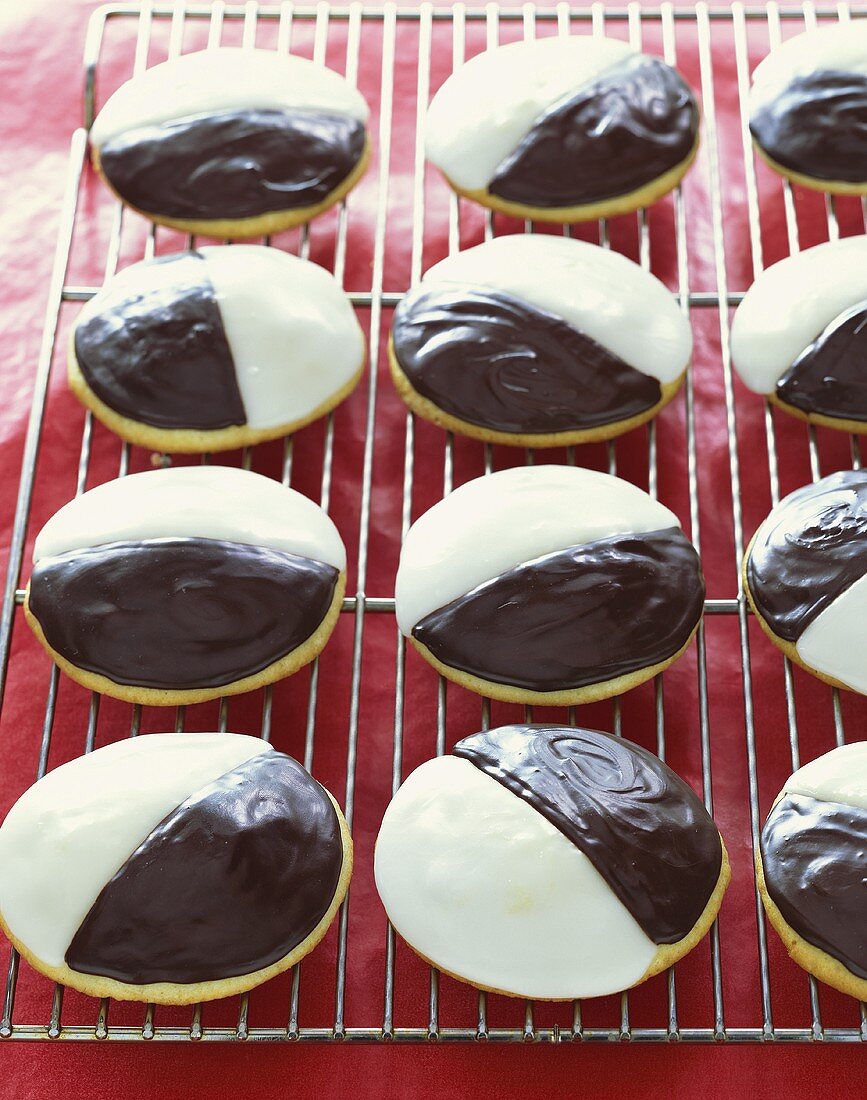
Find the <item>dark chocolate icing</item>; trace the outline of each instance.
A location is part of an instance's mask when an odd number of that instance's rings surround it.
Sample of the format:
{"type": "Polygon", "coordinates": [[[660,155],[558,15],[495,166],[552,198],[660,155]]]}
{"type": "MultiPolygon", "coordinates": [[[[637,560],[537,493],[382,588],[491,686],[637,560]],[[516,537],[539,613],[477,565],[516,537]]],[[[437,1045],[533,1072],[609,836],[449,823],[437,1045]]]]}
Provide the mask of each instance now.
{"type": "Polygon", "coordinates": [[[656,405],[662,396],[659,381],[644,374],[559,317],[529,305],[505,293],[451,285],[427,290],[424,285],[407,293],[396,310],[392,332],[396,359],[415,389],[445,411],[468,422],[499,431],[543,433],[588,428],[628,419],[656,405]]]}
{"type": "Polygon", "coordinates": [[[346,178],[361,160],[366,140],[364,123],[347,115],[317,110],[252,109],[199,115],[129,130],[105,142],[99,150],[102,168],[110,183],[126,202],[143,211],[172,218],[220,220],[252,217],[269,212],[313,206],[325,200],[346,178]]]}
{"type": "Polygon", "coordinates": [[[218,303],[201,253],[192,252],[151,261],[171,271],[171,283],[139,293],[125,287],[105,290],[99,312],[77,325],[74,336],[75,355],[82,373],[92,391],[113,411],[142,423],[165,428],[218,429],[246,423],[246,416],[218,303]]]}
{"type": "Polygon", "coordinates": [[[799,357],[777,384],[776,393],[780,400],[804,412],[862,421],[867,419],[867,302],[861,302],[837,316],[799,357]]]}
{"type": "Polygon", "coordinates": [[[696,550],[679,528],[672,528],[644,534],[624,534],[565,549],[517,566],[421,619],[411,632],[442,663],[482,679],[535,691],[565,690],[602,682],[643,669],[672,657],[687,641],[703,613],[704,584],[696,550]]]}
{"type": "Polygon", "coordinates": [[[537,810],[586,855],[649,938],[659,945],[683,940],[697,922],[717,884],[722,864],[722,847],[716,826],[696,793],[659,758],[631,742],[598,731],[556,726],[507,726],[473,735],[459,742],[452,751],[471,762],[537,810]]]}
{"type": "Polygon", "coordinates": [[[34,565],[28,603],[50,646],[77,667],[105,676],[117,683],[174,690],[216,687],[253,675],[295,649],[317,629],[332,603],[338,572],[333,566],[278,550],[205,538],[164,538],[101,545],[42,559],[34,565]]]}
{"type": "Polygon", "coordinates": [[[129,983],[213,981],[256,971],[285,957],[314,930],[334,898],[344,857],[338,817],[326,792],[294,759],[278,752],[265,752],[248,760],[191,796],[156,827],[102,890],[72,940],[64,958],[72,969],[129,983]]]}
{"type": "Polygon", "coordinates": [[[838,960],[857,977],[867,980],[867,811],[859,807],[817,800],[803,795],[785,794],[771,811],[761,835],[762,866],[768,893],[791,928],[805,940],[838,960]]]}
{"type": "Polygon", "coordinates": [[[612,66],[548,108],[536,121],[514,151],[501,163],[488,187],[490,193],[508,201],[546,208],[587,204],[636,191],[686,160],[694,147],[698,132],[699,114],[691,89],[676,71],[660,59],[638,54],[612,66]]]}
{"type": "Polygon", "coordinates": [[[851,72],[827,70],[794,77],[773,99],[762,104],[751,116],[750,127],[753,136],[764,151],[779,165],[816,179],[845,181],[857,183],[867,181],[867,75],[851,72]]]}
{"type": "Polygon", "coordinates": [[[850,470],[836,473],[797,490],[778,504],[757,532],[746,563],[746,574],[750,592],[758,612],[778,637],[794,643],[823,610],[867,572],[867,472],[850,470]]]}

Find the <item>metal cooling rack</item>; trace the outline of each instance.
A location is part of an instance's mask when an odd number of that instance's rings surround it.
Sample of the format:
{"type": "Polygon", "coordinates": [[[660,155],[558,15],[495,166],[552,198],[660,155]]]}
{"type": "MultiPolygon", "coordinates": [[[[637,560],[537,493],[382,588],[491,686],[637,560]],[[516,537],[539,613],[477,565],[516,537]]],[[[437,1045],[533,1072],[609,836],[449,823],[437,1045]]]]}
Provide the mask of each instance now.
{"type": "MultiPolygon", "coordinates": [[[[659,9],[556,6],[550,9],[484,7],[347,7],[212,3],[195,5],[119,4],[98,9],[91,18],[85,52],[85,118],[93,120],[96,79],[107,35],[114,26],[135,26],[135,71],[147,65],[153,29],[169,26],[168,55],[181,51],[185,25],[207,22],[209,46],[218,44],[227,26],[241,23],[243,44],[253,45],[260,27],[278,25],[276,49],[291,49],[293,26],[314,28],[313,57],[324,61],[334,27],[346,29],[345,73],[357,82],[365,29],[376,25],[381,78],[378,129],[379,160],[370,286],[347,288],[355,305],[370,318],[370,359],[365,406],[365,436],[360,480],[357,591],[343,602],[353,625],[344,807],[349,824],[365,775],[356,770],[366,615],[393,615],[393,597],[366,595],[377,421],[377,369],[381,367],[382,312],[397,303],[403,290],[385,292],[384,277],[392,200],[388,191],[393,125],[402,105],[395,97],[395,64],[410,66],[416,77],[411,283],[421,277],[426,229],[426,177],[421,134],[430,88],[432,50],[449,49],[455,67],[464,60],[468,28],[483,23],[488,46],[497,43],[502,26],[518,23],[528,37],[538,28],[600,32],[620,26],[637,47],[648,26],[661,31],[662,51],[671,64],[696,52],[704,114],[704,162],[711,202],[710,222],[702,227],[713,253],[716,287],[701,292],[689,290],[688,244],[696,230],[680,189],[670,201],[679,301],[687,317],[697,311],[714,316],[720,342],[728,463],[733,488],[732,549],[738,562],[745,544],[735,397],[729,354],[729,313],[745,290],[728,286],[719,135],[715,99],[735,97],[742,115],[743,164],[754,275],[762,269],[763,237],[756,172],[744,110],[749,81],[748,26],[765,26],[769,44],[779,42],[782,23],[811,27],[819,19],[850,19],[849,7],[791,9],[662,5],[659,9]],[[737,80],[724,83],[715,71],[712,47],[720,32],[733,44],[737,80]],[[396,57],[396,36],[406,25],[412,26],[412,51],[396,57]]],[[[194,1007],[186,1024],[160,1024],[161,1009],[143,1005],[138,1025],[111,1023],[109,1001],[94,1002],[89,1022],[63,1016],[63,990],[55,986],[48,1019],[30,1022],[15,1017],[20,959],[11,953],[0,1012],[0,1038],[41,1039],[291,1040],[694,1041],[867,1041],[867,1009],[850,1001],[849,1024],[824,1026],[816,982],[809,981],[809,1015],[799,1026],[775,1027],[765,925],[757,895],[756,977],[762,1016],[751,1026],[728,1026],[723,998],[723,953],[716,925],[710,934],[707,973],[711,1010],[700,1027],[681,1024],[675,971],[665,977],[667,1009],[656,1027],[631,1025],[629,993],[621,996],[618,1016],[606,1026],[584,1026],[582,1004],[575,1003],[560,1023],[537,1025],[538,1008],[527,1002],[520,1026],[489,1025],[490,1000],[480,992],[472,1018],[460,1027],[441,1024],[443,991],[437,971],[430,971],[426,1015],[403,1027],[396,1009],[396,940],[388,928],[382,954],[382,1012],[361,1027],[347,1024],[346,1002],[355,981],[347,899],[338,921],[333,1017],[324,1027],[306,1024],[299,999],[300,966],[293,973],[288,1011],[274,1026],[252,1026],[248,1020],[248,996],[239,997],[233,1026],[203,1025],[201,1006],[194,1007]]],[[[22,565],[62,304],[87,300],[98,288],[67,283],[87,152],[86,129],[74,133],[43,336],[36,372],[0,622],[0,706],[6,691],[13,631],[20,619],[22,565]]],[[[739,582],[736,597],[707,599],[706,614],[735,619],[740,650],[750,834],[754,846],[760,826],[756,738],[747,608],[739,582]]],[[[704,623],[697,634],[696,712],[705,804],[713,810],[707,641],[704,623]]],[[[684,392],[690,530],[700,549],[698,397],[690,377],[684,392]]],[[[404,642],[395,629],[393,753],[376,764],[390,770],[395,790],[403,775],[405,664],[404,642]]],[[[46,771],[57,704],[59,673],[51,670],[33,779],[46,771]]],[[[416,425],[407,415],[402,482],[402,527],[405,534],[412,513],[416,425]]],[[[773,409],[765,407],[766,449],[772,501],[780,499],[777,437],[773,409]]],[[[310,767],[315,743],[319,662],[312,669],[305,724],[305,764],[310,767]]],[[[792,766],[798,766],[799,752],[794,676],[786,660],[784,672],[792,766]]],[[[124,221],[136,219],[115,205],[105,266],[106,279],[117,269],[124,221]]],[[[327,510],[331,499],[334,428],[332,415],[325,429],[320,500],[327,510]]],[[[441,472],[444,493],[453,487],[456,440],[444,433],[443,455],[423,457],[441,472]]],[[[666,752],[666,713],[661,676],[654,686],[651,718],[660,755],[666,752]]],[[[352,199],[338,217],[333,270],[343,280],[352,199]]],[[[81,443],[76,492],[85,488],[96,427],[87,413],[81,443]]],[[[800,247],[796,200],[789,186],[782,183],[789,251],[800,247]]],[[[660,463],[656,424],[648,427],[647,485],[656,495],[660,463]]],[[[465,206],[452,197],[448,207],[448,247],[459,248],[465,206]]],[[[436,752],[446,748],[446,684],[440,679],[436,707],[436,752]]],[[[640,262],[651,267],[648,215],[635,215],[640,262]]],[[[95,746],[100,698],[93,695],[83,736],[84,752],[95,746]]],[[[813,479],[820,477],[820,449],[816,431],[805,428],[813,479]]],[[[831,698],[836,743],[845,741],[841,700],[835,691],[831,698]]],[[[837,202],[824,199],[829,238],[839,236],[837,202]]],[[[264,690],[261,736],[271,735],[271,689],[264,690]]],[[[293,439],[284,441],[283,481],[292,478],[293,439]]],[[[124,475],[130,467],[130,445],[121,445],[118,473],[124,475]]],[[[143,718],[140,707],[132,707],[129,733],[136,736],[143,718]]],[[[607,469],[617,471],[617,446],[607,444],[607,469]]],[[[851,465],[860,467],[859,441],[851,437],[851,465]]],[[[157,233],[151,228],[143,254],[154,255],[157,233]]],[[[309,229],[299,236],[299,253],[310,253],[309,229]]],[[[484,447],[484,470],[494,468],[494,448],[484,447]]],[[[621,703],[614,701],[612,724],[620,733],[621,703]]],[[[221,701],[218,725],[227,729],[227,704],[221,701]]],[[[602,222],[597,240],[609,245],[609,226],[602,222]]],[[[496,231],[493,217],[486,215],[485,237],[496,231]]],[[[482,723],[490,722],[490,703],[482,701],[482,723]]],[[[255,459],[249,449],[241,459],[248,468],[255,459]]],[[[177,711],[176,726],[183,729],[185,713],[177,711]]]]}

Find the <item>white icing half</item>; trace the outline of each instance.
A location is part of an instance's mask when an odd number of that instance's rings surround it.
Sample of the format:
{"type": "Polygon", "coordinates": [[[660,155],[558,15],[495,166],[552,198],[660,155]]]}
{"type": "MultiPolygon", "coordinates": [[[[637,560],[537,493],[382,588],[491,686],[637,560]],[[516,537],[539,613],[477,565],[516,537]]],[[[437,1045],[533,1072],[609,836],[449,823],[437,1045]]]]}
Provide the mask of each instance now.
{"type": "Polygon", "coordinates": [[[11,932],[43,962],[51,966],[62,966],[68,946],[104,886],[155,828],[189,796],[252,757],[272,750],[270,745],[255,737],[225,734],[167,733],[141,736],[112,744],[58,767],[32,786],[13,806],[0,829],[0,911],[11,932]]]}
{"type": "Polygon", "coordinates": [[[867,574],[843,592],[810,623],[797,640],[796,649],[802,660],[812,668],[836,679],[863,694],[867,694],[867,574]]]}
{"type": "Polygon", "coordinates": [[[426,155],[455,185],[468,190],[485,189],[503,160],[513,151],[548,107],[634,52],[627,43],[613,39],[587,36],[565,36],[510,43],[477,55],[450,76],[435,95],[428,111],[426,134],[426,155]]]}
{"type": "Polygon", "coordinates": [[[574,546],[623,533],[642,533],[680,526],[674,513],[634,485],[620,479],[585,468],[547,465],[507,469],[465,483],[421,516],[409,529],[401,554],[395,588],[397,624],[406,636],[423,617],[519,564],[574,546]]]}
{"type": "Polygon", "coordinates": [[[249,426],[262,429],[292,422],[306,417],[349,382],[363,364],[365,350],[364,338],[350,301],[331,274],[318,265],[273,248],[257,245],[201,248],[217,298],[249,426]]]}
{"type": "Polygon", "coordinates": [[[822,801],[835,802],[867,809],[867,742],[861,741],[840,746],[803,766],[791,776],[784,786],[784,792],[803,795],[822,801]]]}
{"type": "Polygon", "coordinates": [[[280,550],[329,564],[342,571],[346,564],[345,548],[335,525],[315,502],[265,476],[240,469],[220,466],[169,467],[138,473],[103,484],[64,505],[43,527],[34,545],[34,560],[104,543],[172,537],[196,537],[223,540],[280,550]]]}
{"type": "Polygon", "coordinates": [[[766,269],[750,288],[735,313],[731,333],[731,348],[734,365],[747,387],[755,393],[769,394],[798,357],[839,314],[867,298],[867,236],[860,235],[821,244],[789,257],[766,269]]]}
{"type": "Polygon", "coordinates": [[[667,384],[675,380],[684,370],[693,352],[690,325],[667,288],[655,277],[619,253],[575,239],[538,234],[517,234],[495,238],[442,260],[425,274],[422,285],[453,282],[502,291],[563,319],[636,369],[667,384]]]}
{"type": "Polygon", "coordinates": [[[770,52],[757,67],[753,75],[753,84],[750,95],[750,110],[754,111],[780,94],[794,78],[828,70],[867,74],[867,20],[857,19],[850,22],[824,26],[792,37],[770,52]]]}
{"type": "Polygon", "coordinates": [[[366,122],[369,111],[363,96],[339,74],[309,60],[268,50],[222,47],[183,55],[145,70],[124,84],[108,99],[93,124],[90,134],[91,142],[98,148],[111,139],[133,128],[155,125],[191,116],[246,109],[315,109],[344,114],[366,122]]]}
{"type": "Polygon", "coordinates": [[[375,883],[392,925],[411,945],[440,968],[485,986],[532,998],[573,998],[610,994],[634,984],[644,975],[657,949],[585,855],[535,809],[465,759],[447,756],[426,762],[405,781],[386,811],[375,847],[375,883]]]}

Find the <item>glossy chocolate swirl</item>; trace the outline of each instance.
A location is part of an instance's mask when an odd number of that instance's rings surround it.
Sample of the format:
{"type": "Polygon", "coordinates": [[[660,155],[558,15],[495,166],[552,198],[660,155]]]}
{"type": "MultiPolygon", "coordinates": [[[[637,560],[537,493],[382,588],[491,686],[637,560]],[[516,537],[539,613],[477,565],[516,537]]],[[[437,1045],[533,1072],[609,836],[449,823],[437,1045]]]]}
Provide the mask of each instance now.
{"type": "Polygon", "coordinates": [[[778,637],[794,643],[823,610],[867,572],[867,472],[850,470],[837,473],[797,490],[779,503],[759,529],[750,548],[746,564],[746,575],[751,595],[759,613],[778,637]]]}
{"type": "Polygon", "coordinates": [[[770,812],[761,836],[762,867],[768,893],[790,927],[809,943],[835,958],[859,978],[867,979],[867,810],[854,806],[817,800],[803,795],[785,793],[770,812]]]}
{"type": "Polygon", "coordinates": [[[704,583],[695,548],[678,527],[642,534],[624,534],[565,549],[517,566],[421,619],[411,632],[440,662],[479,678],[540,692],[572,689],[609,680],[667,661],[685,645],[703,613],[704,583]]]}
{"type": "Polygon", "coordinates": [[[662,399],[659,381],[637,370],[561,318],[500,292],[452,285],[429,289],[422,285],[405,296],[396,310],[392,332],[395,357],[415,390],[453,416],[486,428],[510,433],[545,433],[588,428],[628,419],[650,409],[662,399]]]}
{"type": "Polygon", "coordinates": [[[99,150],[102,169],[110,183],[126,202],[145,212],[175,218],[220,220],[253,217],[269,212],[309,207],[324,201],[349,175],[361,159],[366,141],[364,123],[347,115],[315,110],[251,109],[196,116],[130,130],[106,141],[99,150]]]}
{"type": "Polygon", "coordinates": [[[691,90],[676,71],[660,59],[637,54],[613,66],[549,108],[538,118],[512,154],[501,163],[488,187],[490,193],[508,201],[545,208],[586,204],[636,191],[686,160],[696,144],[700,114],[691,90]]]}
{"type": "Polygon", "coordinates": [[[33,568],[28,605],[52,649],[79,668],[102,675],[117,683],[173,690],[223,686],[261,671],[305,642],[319,626],[333,601],[338,572],[333,566],[282,551],[206,538],[164,538],[132,542],[117,542],[40,559],[33,568]]]}
{"type": "Polygon", "coordinates": [[[776,385],[776,394],[780,400],[804,412],[855,420],[867,420],[867,302],[861,302],[836,317],[798,358],[776,385]]]}
{"type": "Polygon", "coordinates": [[[815,179],[860,183],[867,180],[867,74],[828,70],[795,77],[772,99],[762,104],[751,116],[750,129],[759,146],[779,165],[815,179]]]}
{"type": "Polygon", "coordinates": [[[473,735],[456,744],[453,754],[465,758],[537,810],[585,854],[651,940],[658,944],[679,942],[694,928],[718,882],[722,863],[722,845],[715,824],[695,792],[659,758],[631,742],[597,731],[566,727],[538,726],[507,726],[473,735]]]}
{"type": "Polygon", "coordinates": [[[220,310],[203,255],[193,252],[152,261],[171,270],[172,281],[144,292],[119,288],[102,291],[100,310],[77,325],[74,334],[75,357],[88,386],[109,408],[126,417],[152,426],[171,428],[218,429],[246,423],[246,415],[220,310]]]}
{"type": "Polygon", "coordinates": [[[75,970],[134,984],[158,982],[188,983],[217,980],[254,972],[285,957],[314,930],[334,898],[344,859],[338,816],[326,792],[294,759],[278,752],[266,752],[251,758],[191,796],[159,824],[104,887],[76,933],[66,953],[66,963],[75,970]]]}

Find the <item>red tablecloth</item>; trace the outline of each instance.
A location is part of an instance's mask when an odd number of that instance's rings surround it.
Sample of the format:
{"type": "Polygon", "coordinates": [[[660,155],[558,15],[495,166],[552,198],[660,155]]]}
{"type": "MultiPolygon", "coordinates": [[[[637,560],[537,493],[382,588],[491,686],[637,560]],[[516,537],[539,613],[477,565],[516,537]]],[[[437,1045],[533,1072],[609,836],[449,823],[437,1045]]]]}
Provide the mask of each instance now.
{"type": "MultiPolygon", "coordinates": [[[[110,1043],[0,1044],[0,1096],[261,1095],[501,1095],[660,1093],[717,1096],[863,1091],[864,1048],[627,1046],[397,1047],[110,1043]]],[[[0,6],[0,134],[0,368],[4,382],[0,422],[0,532],[8,544],[71,133],[81,118],[81,51],[92,0],[0,6]]],[[[732,1027],[760,1023],[747,801],[744,720],[736,623],[716,616],[708,624],[711,735],[717,817],[732,854],[735,878],[721,917],[726,1022],[732,1027]]],[[[369,862],[377,825],[390,790],[394,646],[394,620],[370,615],[366,627],[355,830],[359,861],[351,912],[347,1024],[381,1021],[384,918],[372,890],[369,862]]],[[[702,543],[710,597],[734,596],[735,582],[718,313],[712,309],[695,312],[702,543]]],[[[42,725],[49,664],[23,628],[16,631],[0,736],[0,815],[33,778],[42,725]]],[[[367,593],[389,596],[398,549],[404,438],[404,410],[381,376],[367,593]]],[[[729,286],[748,286],[751,269],[731,43],[721,34],[715,53],[729,286]]],[[[83,417],[57,369],[74,304],[63,311],[30,533],[74,491],[83,417]]],[[[340,797],[344,787],[351,623],[346,615],[322,663],[315,771],[340,797]]],[[[762,811],[789,771],[781,661],[756,634],[753,643],[762,811]]],[[[366,400],[362,389],[339,411],[332,505],[357,569],[357,492],[366,400]]],[[[665,678],[668,759],[700,788],[694,652],[665,678]]],[[[401,123],[394,142],[385,290],[405,287],[409,270],[412,133],[401,123]]],[[[762,406],[737,388],[747,534],[769,507],[762,406]]],[[[85,176],[70,284],[101,282],[111,211],[99,182],[85,176]]],[[[434,752],[434,680],[417,661],[408,662],[403,773],[434,752]]],[[[717,289],[708,214],[707,144],[686,188],[688,223],[695,235],[689,273],[691,290],[717,289]]],[[[347,286],[369,289],[378,170],[376,165],[353,199],[347,286]]],[[[683,408],[667,410],[660,424],[660,495],[687,521],[683,408]]],[[[775,1021],[799,1027],[809,1020],[805,980],[770,935],[775,1021]]],[[[834,744],[828,692],[798,675],[798,713],[805,759],[834,744]]],[[[333,1003],[334,933],[303,972],[303,1022],[327,1023],[333,1003]]],[[[87,695],[62,682],[49,766],[82,751],[87,695]]],[[[678,1002],[682,1024],[710,1023],[707,945],[679,967],[678,1002]]],[[[442,488],[442,436],[424,424],[417,428],[415,516],[437,498],[442,488]]],[[[302,754],[306,679],[302,675],[275,695],[274,738],[280,747],[302,754]]],[[[399,947],[395,1024],[425,1022],[426,971],[399,947]]],[[[777,424],[785,459],[783,492],[810,478],[805,432],[792,421],[777,424]]],[[[314,426],[297,440],[292,484],[318,497],[322,432],[314,426]]],[[[776,181],[763,176],[765,262],[785,254],[784,210],[776,181]]],[[[654,747],[652,696],[634,692],[623,705],[624,733],[654,747]]],[[[671,208],[663,205],[650,217],[654,267],[672,276],[671,208]]],[[[14,1018],[44,1021],[47,986],[22,970],[14,1018]]],[[[448,744],[478,726],[478,701],[450,690],[448,744]]],[[[119,448],[107,431],[96,429],[88,484],[116,474],[119,448]]],[[[444,189],[435,179],[428,188],[431,231],[426,266],[445,251],[444,189]]],[[[473,995],[465,988],[443,983],[442,1023],[473,1024],[473,995]]],[[[289,981],[276,981],[251,999],[251,1023],[271,1023],[275,1004],[285,1009],[289,981]]],[[[653,984],[633,998],[633,1023],[660,1023],[665,986],[653,984]]],[[[619,470],[642,483],[647,477],[645,437],[618,446],[619,470]]],[[[803,246],[825,235],[821,198],[798,198],[803,246]]],[[[129,711],[106,702],[100,715],[97,743],[123,736],[129,711]]],[[[856,1005],[823,990],[825,1024],[857,1025],[856,1005]]],[[[241,732],[257,732],[262,698],[233,704],[230,725],[241,732]]],[[[125,76],[131,55],[119,36],[99,96],[125,76]]],[[[456,481],[481,473],[478,445],[457,443],[456,481]]],[[[822,473],[848,462],[846,440],[821,438],[822,473]]],[[[313,235],[312,257],[330,263],[334,225],[326,219],[313,235]]],[[[863,737],[865,706],[847,697],[843,707],[848,737],[863,737]]],[[[415,57],[398,69],[397,103],[415,96],[415,57]]],[[[67,1023],[92,1018],[92,1004],[69,995],[63,1009],[67,1023]]],[[[636,255],[634,222],[611,227],[614,245],[636,255]]],[[[491,1005],[492,1025],[521,1023],[521,1005],[491,1005]]],[[[617,1019],[617,1002],[611,999],[587,1012],[596,1027],[617,1019]]],[[[862,232],[857,204],[840,205],[842,231],[862,232]]],[[[279,474],[280,448],[264,448],[256,468],[279,474]]],[[[464,244],[479,238],[481,216],[471,210],[464,221],[464,244]]],[[[143,236],[135,223],[124,239],[126,258],[135,258],[143,236]]],[[[362,63],[363,82],[376,106],[377,74],[362,63]]],[[[342,30],[334,35],[328,61],[342,68],[342,30]]],[[[693,51],[682,64],[696,87],[701,75],[693,51]]],[[[540,1007],[537,1023],[560,1021],[564,1014],[540,1007]]],[[[449,59],[439,54],[431,81],[438,85],[449,59]]],[[[398,29],[398,58],[416,43],[398,29]]],[[[584,717],[610,725],[610,706],[584,717]]],[[[600,447],[582,460],[605,466],[605,451],[600,447]]],[[[118,1005],[113,1021],[141,1019],[118,1005]]],[[[298,28],[300,48],[310,47],[310,28],[298,28]]],[[[149,456],[133,452],[132,468],[146,467],[149,456]]],[[[206,728],[213,715],[205,711],[196,728],[206,728]]],[[[497,453],[497,465],[522,459],[497,453]]],[[[478,49],[481,26],[469,36],[478,49]]],[[[152,711],[146,728],[160,728],[152,711]]]]}

